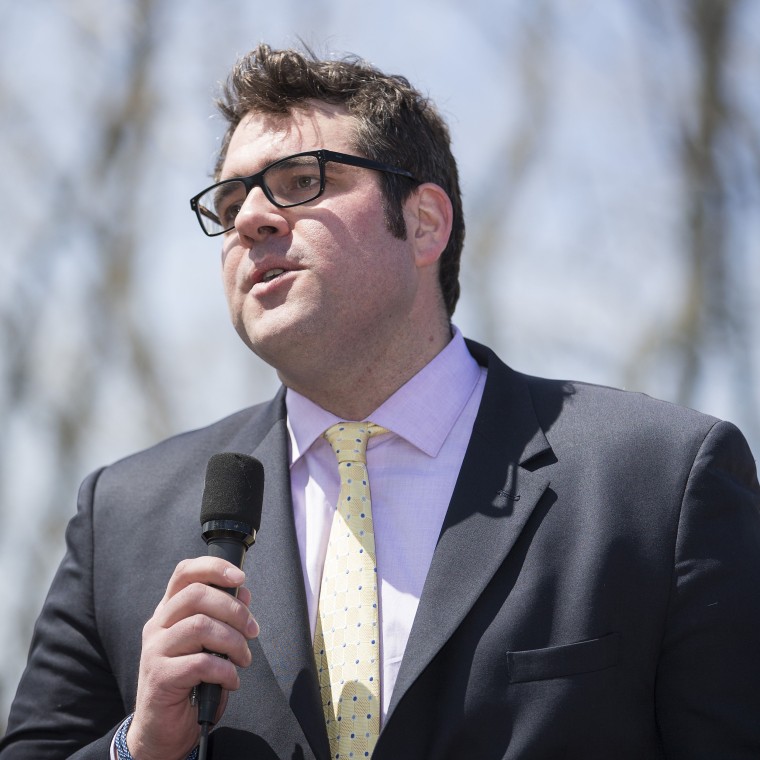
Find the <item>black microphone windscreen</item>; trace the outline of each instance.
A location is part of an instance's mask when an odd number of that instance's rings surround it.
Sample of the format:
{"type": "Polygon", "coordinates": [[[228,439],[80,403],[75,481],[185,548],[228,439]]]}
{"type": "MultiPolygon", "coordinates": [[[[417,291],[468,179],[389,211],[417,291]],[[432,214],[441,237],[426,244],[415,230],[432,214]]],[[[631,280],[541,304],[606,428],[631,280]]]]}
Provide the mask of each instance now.
{"type": "Polygon", "coordinates": [[[264,481],[264,470],[262,465],[256,458],[240,453],[225,452],[212,455],[208,462],[200,518],[201,524],[217,520],[229,520],[242,522],[252,527],[254,532],[259,530],[262,508],[264,481]]]}

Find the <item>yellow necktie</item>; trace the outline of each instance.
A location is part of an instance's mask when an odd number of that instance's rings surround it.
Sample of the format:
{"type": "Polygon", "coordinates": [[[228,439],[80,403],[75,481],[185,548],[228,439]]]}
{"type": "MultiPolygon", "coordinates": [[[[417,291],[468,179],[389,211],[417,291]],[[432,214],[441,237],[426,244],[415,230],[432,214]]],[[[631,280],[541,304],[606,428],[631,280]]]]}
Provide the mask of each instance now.
{"type": "Polygon", "coordinates": [[[332,759],[367,758],[371,756],[379,733],[380,713],[380,676],[378,598],[375,546],[366,458],[367,441],[371,435],[388,432],[383,428],[368,422],[358,423],[343,422],[329,428],[324,435],[336,454],[341,483],[338,503],[331,528],[320,592],[314,647],[332,759]]]}

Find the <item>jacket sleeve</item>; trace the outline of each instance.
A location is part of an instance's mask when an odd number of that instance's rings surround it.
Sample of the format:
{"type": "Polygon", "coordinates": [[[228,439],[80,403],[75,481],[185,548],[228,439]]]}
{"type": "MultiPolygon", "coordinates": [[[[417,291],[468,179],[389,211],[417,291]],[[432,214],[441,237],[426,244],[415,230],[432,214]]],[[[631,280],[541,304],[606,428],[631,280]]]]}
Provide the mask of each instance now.
{"type": "Polygon", "coordinates": [[[710,430],[696,456],[683,496],[675,550],[668,616],[657,671],[656,704],[658,725],[668,758],[695,760],[720,757],[724,760],[760,757],[760,492],[754,460],[741,433],[730,424],[720,422],[710,430]]]}
{"type": "Polygon", "coordinates": [[[66,533],[66,553],[55,577],[35,627],[27,665],[10,712],[8,730],[0,745],[0,759],[5,760],[48,760],[68,758],[106,760],[114,733],[129,711],[123,702],[116,680],[101,642],[93,599],[93,501],[100,471],[88,476],[80,489],[77,513],[69,524],[66,533]]]}

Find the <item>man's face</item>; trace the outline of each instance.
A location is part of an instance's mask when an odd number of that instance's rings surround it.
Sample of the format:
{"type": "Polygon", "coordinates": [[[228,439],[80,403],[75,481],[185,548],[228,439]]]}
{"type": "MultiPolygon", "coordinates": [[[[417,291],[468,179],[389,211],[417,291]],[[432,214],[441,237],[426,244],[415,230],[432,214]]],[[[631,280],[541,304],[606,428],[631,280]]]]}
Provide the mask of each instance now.
{"type": "MultiPolygon", "coordinates": [[[[383,346],[398,338],[408,321],[419,285],[412,244],[394,237],[385,224],[379,176],[375,171],[328,162],[326,166],[326,192],[316,200],[298,207],[280,209],[269,203],[260,188],[253,188],[237,216],[235,228],[223,237],[223,280],[231,315],[237,331],[252,350],[277,369],[286,384],[293,373],[318,372],[324,363],[350,362],[360,356],[366,361],[367,349],[383,354],[383,346]]],[[[281,117],[252,113],[243,119],[233,134],[221,172],[220,179],[251,175],[277,160],[299,152],[322,148],[357,155],[353,143],[355,121],[341,108],[315,103],[312,109],[281,117]]]]}

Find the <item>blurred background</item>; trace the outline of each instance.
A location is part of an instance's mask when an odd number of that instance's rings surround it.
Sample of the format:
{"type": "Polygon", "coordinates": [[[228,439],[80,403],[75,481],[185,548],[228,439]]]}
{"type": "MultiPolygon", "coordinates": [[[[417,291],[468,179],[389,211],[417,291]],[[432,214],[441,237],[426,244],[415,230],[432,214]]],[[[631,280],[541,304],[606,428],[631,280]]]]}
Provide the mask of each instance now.
{"type": "Polygon", "coordinates": [[[0,38],[0,486],[0,735],[25,659],[34,620],[64,549],[63,531],[75,508],[78,483],[91,470],[178,431],[202,425],[271,395],[278,385],[272,370],[246,351],[229,324],[219,277],[219,244],[202,235],[187,201],[208,182],[222,128],[212,98],[236,58],[262,40],[276,47],[307,44],[322,56],[357,53],[389,73],[402,73],[435,101],[448,119],[461,172],[468,228],[462,271],[463,296],[454,319],[466,335],[489,344],[520,371],[622,386],[695,407],[740,424],[756,454],[760,449],[760,3],[754,0],[287,0],[266,3],[255,0],[25,0],[3,0],[0,38]]]}

